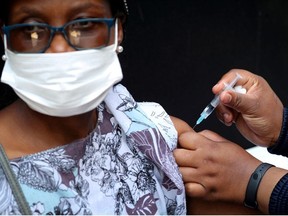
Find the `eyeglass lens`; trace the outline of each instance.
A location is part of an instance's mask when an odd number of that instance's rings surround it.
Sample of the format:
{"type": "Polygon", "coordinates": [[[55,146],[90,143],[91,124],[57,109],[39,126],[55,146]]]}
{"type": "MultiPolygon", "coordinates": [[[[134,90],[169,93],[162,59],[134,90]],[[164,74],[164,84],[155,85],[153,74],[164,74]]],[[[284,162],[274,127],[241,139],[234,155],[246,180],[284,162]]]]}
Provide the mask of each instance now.
{"type": "MultiPolygon", "coordinates": [[[[82,49],[97,48],[102,47],[107,45],[109,41],[109,35],[110,28],[106,22],[102,21],[88,20],[84,20],[74,21],[67,24],[62,31],[66,40],[73,48],[78,49],[82,49]]],[[[8,48],[13,51],[22,52],[28,52],[30,53],[43,51],[49,47],[54,35],[57,34],[54,28],[47,25],[39,24],[29,24],[25,25],[19,26],[10,29],[8,43],[8,48]]]]}

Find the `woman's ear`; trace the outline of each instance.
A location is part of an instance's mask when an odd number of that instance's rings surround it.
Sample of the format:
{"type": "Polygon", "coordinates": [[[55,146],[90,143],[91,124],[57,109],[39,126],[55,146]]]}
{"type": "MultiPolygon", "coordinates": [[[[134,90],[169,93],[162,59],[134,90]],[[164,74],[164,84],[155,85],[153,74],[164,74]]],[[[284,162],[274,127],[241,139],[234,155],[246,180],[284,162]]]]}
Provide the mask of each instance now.
{"type": "Polygon", "coordinates": [[[119,46],[122,42],[124,37],[123,29],[123,25],[120,19],[116,20],[118,21],[118,37],[117,42],[118,40],[118,44],[119,46]]]}
{"type": "Polygon", "coordinates": [[[121,44],[123,40],[124,35],[123,30],[123,25],[121,21],[119,19],[118,21],[118,33],[117,44],[118,42],[117,46],[117,50],[116,51],[118,54],[123,52],[123,46],[122,48],[121,44]]]}

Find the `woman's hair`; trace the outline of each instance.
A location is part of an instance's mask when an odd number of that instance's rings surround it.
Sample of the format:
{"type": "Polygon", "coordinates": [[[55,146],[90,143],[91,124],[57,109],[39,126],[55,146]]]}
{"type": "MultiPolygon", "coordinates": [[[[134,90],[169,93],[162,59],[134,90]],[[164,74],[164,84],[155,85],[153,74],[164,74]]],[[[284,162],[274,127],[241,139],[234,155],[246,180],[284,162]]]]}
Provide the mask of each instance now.
{"type": "Polygon", "coordinates": [[[119,18],[122,22],[124,24],[126,20],[129,13],[128,8],[127,0],[108,0],[109,3],[111,8],[113,18],[114,17],[115,17],[119,18]]]}
{"type": "MultiPolygon", "coordinates": [[[[128,12],[127,0],[107,0],[111,8],[112,16],[120,19],[123,25],[125,24],[127,18],[128,12]]],[[[5,84],[0,82],[0,109],[1,109],[9,105],[15,101],[18,97],[15,93],[13,89],[9,86],[5,84]]],[[[0,15],[0,24],[7,23],[8,23],[9,17],[9,13],[10,9],[9,8],[13,0],[1,0],[0,15]]],[[[0,77],[2,74],[2,69],[4,65],[4,62],[0,60],[1,61],[0,66],[0,77]]],[[[4,50],[3,46],[1,45],[0,49],[4,50]]],[[[1,54],[2,56],[3,50],[1,54]]]]}

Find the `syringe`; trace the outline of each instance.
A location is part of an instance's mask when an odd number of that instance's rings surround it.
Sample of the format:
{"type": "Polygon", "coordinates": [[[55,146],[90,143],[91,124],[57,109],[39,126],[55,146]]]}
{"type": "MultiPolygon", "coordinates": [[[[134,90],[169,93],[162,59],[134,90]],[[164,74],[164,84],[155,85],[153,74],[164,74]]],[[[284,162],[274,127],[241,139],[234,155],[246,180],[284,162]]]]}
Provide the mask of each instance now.
{"type": "MultiPolygon", "coordinates": [[[[211,102],[207,105],[200,115],[200,116],[197,121],[193,129],[198,125],[211,114],[218,105],[219,105],[220,101],[220,93],[216,95],[215,96],[211,102]]],[[[237,73],[235,78],[228,84],[226,84],[222,92],[226,90],[232,89],[239,79],[242,78],[241,75],[240,75],[237,73]]]]}

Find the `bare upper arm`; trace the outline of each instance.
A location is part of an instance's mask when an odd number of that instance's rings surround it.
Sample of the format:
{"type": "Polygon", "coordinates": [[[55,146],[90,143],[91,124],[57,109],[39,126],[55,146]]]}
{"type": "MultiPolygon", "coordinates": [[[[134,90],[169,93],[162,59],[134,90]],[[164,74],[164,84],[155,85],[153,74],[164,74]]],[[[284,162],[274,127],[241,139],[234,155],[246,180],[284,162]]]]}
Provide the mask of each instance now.
{"type": "Polygon", "coordinates": [[[178,135],[184,133],[184,132],[193,131],[192,127],[190,127],[190,125],[184,121],[176,117],[172,116],[170,116],[171,119],[178,133],[178,135]]]}

